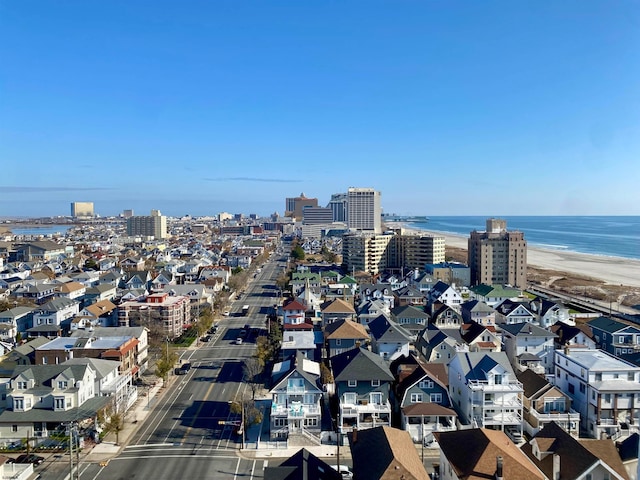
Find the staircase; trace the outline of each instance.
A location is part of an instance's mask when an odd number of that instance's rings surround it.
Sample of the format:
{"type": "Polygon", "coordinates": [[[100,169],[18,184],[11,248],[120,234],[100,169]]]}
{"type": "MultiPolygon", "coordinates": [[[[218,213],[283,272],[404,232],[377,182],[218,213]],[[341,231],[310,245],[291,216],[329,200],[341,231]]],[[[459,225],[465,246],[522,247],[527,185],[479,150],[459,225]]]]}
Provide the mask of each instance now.
{"type": "Polygon", "coordinates": [[[299,428],[294,431],[290,431],[288,439],[290,445],[295,446],[320,446],[321,442],[320,438],[303,428],[299,428]]]}

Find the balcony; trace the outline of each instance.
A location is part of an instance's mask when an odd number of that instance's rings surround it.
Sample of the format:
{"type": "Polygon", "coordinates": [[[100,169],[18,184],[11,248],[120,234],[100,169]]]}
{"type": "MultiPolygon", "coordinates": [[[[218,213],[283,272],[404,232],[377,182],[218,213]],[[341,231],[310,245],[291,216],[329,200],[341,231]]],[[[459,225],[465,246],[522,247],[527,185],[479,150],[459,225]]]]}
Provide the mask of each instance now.
{"type": "Polygon", "coordinates": [[[522,422],[522,417],[519,413],[515,412],[504,412],[500,413],[485,413],[483,419],[483,426],[492,425],[520,425],[522,422]]]}
{"type": "Polygon", "coordinates": [[[511,381],[507,383],[495,384],[490,384],[485,381],[481,381],[473,380],[468,383],[469,388],[473,391],[496,392],[522,392],[522,383],[517,381],[511,381]]]}
{"type": "Polygon", "coordinates": [[[571,408],[568,412],[564,411],[539,412],[536,410],[530,410],[529,413],[533,418],[537,419],[539,423],[546,423],[552,421],[561,422],[565,422],[568,420],[571,422],[579,422],[580,418],[580,414],[571,408]]]}
{"type": "Polygon", "coordinates": [[[287,386],[287,394],[303,394],[307,391],[306,390],[305,386],[287,386]]]}
{"type": "Polygon", "coordinates": [[[360,414],[391,413],[391,408],[389,402],[386,402],[382,404],[368,403],[362,403],[357,405],[351,404],[341,404],[340,406],[341,416],[355,416],[360,414]]]}
{"type": "Polygon", "coordinates": [[[287,418],[303,418],[307,416],[315,416],[320,415],[320,408],[317,404],[310,405],[304,404],[299,407],[285,406],[287,405],[272,404],[271,415],[274,416],[287,416],[287,418]]]}

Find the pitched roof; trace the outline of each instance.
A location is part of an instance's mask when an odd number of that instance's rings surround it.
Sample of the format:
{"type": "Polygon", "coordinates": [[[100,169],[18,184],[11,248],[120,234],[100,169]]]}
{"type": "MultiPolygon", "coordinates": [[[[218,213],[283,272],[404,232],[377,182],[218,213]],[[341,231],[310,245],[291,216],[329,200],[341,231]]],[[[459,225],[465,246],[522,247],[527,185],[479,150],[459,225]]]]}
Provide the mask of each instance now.
{"type": "Polygon", "coordinates": [[[506,331],[515,336],[519,336],[544,337],[555,337],[555,334],[551,333],[550,331],[530,323],[522,322],[523,323],[509,324],[502,325],[502,329],[506,331]]]}
{"type": "Polygon", "coordinates": [[[594,455],[605,463],[623,478],[628,480],[628,475],[613,441],[610,439],[595,440],[597,439],[579,439],[579,443],[594,455]]]}
{"type": "Polygon", "coordinates": [[[264,480],[342,480],[341,474],[328,464],[302,447],[301,449],[278,466],[267,466],[264,470],[264,480]]]}
{"type": "Polygon", "coordinates": [[[371,321],[368,325],[369,330],[372,336],[378,341],[404,343],[410,341],[410,334],[405,329],[393,322],[387,319],[384,315],[380,315],[371,321]]]}
{"type": "Polygon", "coordinates": [[[369,336],[364,326],[361,324],[348,319],[341,319],[325,326],[324,331],[325,339],[368,339],[369,336]]]}
{"type": "Polygon", "coordinates": [[[383,426],[360,431],[355,431],[349,434],[350,447],[354,466],[353,470],[354,478],[387,480],[403,478],[407,480],[429,480],[429,476],[424,467],[408,432],[387,426],[383,426]]]}
{"type": "MultiPolygon", "coordinates": [[[[596,328],[603,331],[610,333],[614,333],[625,328],[630,327],[630,325],[622,322],[617,321],[607,317],[602,316],[592,320],[587,323],[592,328],[596,328]]],[[[634,330],[639,331],[637,327],[633,327],[634,330]]]]}
{"type": "Polygon", "coordinates": [[[443,453],[448,460],[456,475],[461,480],[471,480],[490,479],[495,477],[497,461],[497,457],[503,457],[503,478],[507,479],[530,480],[545,480],[545,476],[501,430],[473,429],[434,433],[443,453]],[[460,448],[462,444],[465,448],[460,448]]]}
{"type": "Polygon", "coordinates": [[[431,402],[423,402],[419,403],[412,404],[402,409],[406,416],[429,415],[448,415],[457,417],[457,413],[453,410],[445,407],[439,404],[431,402]]]}
{"type": "Polygon", "coordinates": [[[542,375],[538,375],[530,369],[526,369],[521,372],[516,372],[516,376],[518,380],[522,383],[523,387],[523,392],[525,397],[530,398],[534,395],[539,392],[543,389],[551,385],[542,375]]]}
{"type": "Polygon", "coordinates": [[[342,313],[355,314],[355,310],[353,306],[348,302],[339,298],[337,298],[327,304],[323,304],[322,309],[322,313],[342,313]]]}
{"type": "Polygon", "coordinates": [[[332,357],[331,361],[335,382],[349,380],[364,381],[376,379],[392,381],[394,378],[384,360],[378,355],[371,352],[365,348],[361,347],[357,349],[346,351],[332,357]]]}

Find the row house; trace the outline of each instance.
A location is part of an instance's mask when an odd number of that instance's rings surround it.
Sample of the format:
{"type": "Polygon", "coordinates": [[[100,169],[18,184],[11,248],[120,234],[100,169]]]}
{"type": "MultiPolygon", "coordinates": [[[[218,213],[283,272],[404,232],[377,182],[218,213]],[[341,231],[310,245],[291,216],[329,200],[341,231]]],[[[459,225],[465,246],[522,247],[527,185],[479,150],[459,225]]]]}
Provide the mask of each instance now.
{"type": "Polygon", "coordinates": [[[527,369],[516,373],[517,379],[523,384],[523,408],[524,430],[531,437],[551,423],[557,424],[571,435],[578,438],[579,434],[580,414],[571,407],[571,398],[557,387],[548,382],[544,376],[527,369]]]}
{"type": "Polygon", "coordinates": [[[34,327],[42,325],[55,326],[59,327],[78,314],[80,305],[78,301],[62,297],[53,299],[33,311],[33,325],[34,327]]]}
{"type": "Polygon", "coordinates": [[[319,385],[320,379],[320,364],[299,354],[273,366],[272,381],[273,387],[270,391],[272,402],[270,416],[272,439],[286,439],[290,436],[304,431],[319,436],[321,429],[321,406],[322,390],[319,385]]]}
{"type": "Polygon", "coordinates": [[[386,363],[381,357],[371,352],[367,348],[360,347],[337,355],[331,358],[331,363],[339,405],[338,429],[340,434],[346,434],[355,429],[360,430],[386,425],[390,427],[391,417],[391,407],[389,399],[391,385],[394,379],[386,363]]]}
{"type": "Polygon", "coordinates": [[[523,427],[522,422],[522,384],[518,381],[505,353],[501,352],[470,352],[457,354],[449,364],[449,389],[452,401],[462,423],[476,427],[502,430],[509,434],[515,439],[521,439],[523,427]]]}
{"type": "Polygon", "coordinates": [[[506,300],[521,297],[522,291],[518,289],[510,287],[506,287],[501,285],[492,285],[478,284],[480,285],[470,287],[471,298],[477,300],[481,300],[491,307],[495,307],[506,300]]]}
{"type": "Polygon", "coordinates": [[[439,329],[435,325],[429,324],[424,330],[419,333],[415,343],[415,347],[418,352],[427,362],[438,363],[448,365],[451,360],[458,352],[469,352],[469,347],[462,339],[459,335],[455,337],[450,333],[458,333],[455,331],[447,330],[447,331],[439,329]]]}
{"type": "Polygon", "coordinates": [[[448,284],[442,281],[438,281],[431,289],[428,293],[427,300],[428,313],[434,314],[434,305],[444,304],[458,311],[462,303],[462,296],[457,290],[448,284]]]}
{"type": "Polygon", "coordinates": [[[516,301],[508,299],[495,307],[496,311],[496,322],[499,324],[508,324],[506,325],[521,323],[537,323],[537,315],[529,309],[530,307],[527,302],[516,301]]]}
{"type": "Polygon", "coordinates": [[[382,315],[377,318],[368,324],[371,341],[372,351],[379,355],[386,361],[390,361],[402,356],[408,356],[411,342],[411,337],[409,333],[401,327],[388,319],[382,315]]]}
{"type": "Polygon", "coordinates": [[[461,306],[461,311],[463,322],[467,323],[473,321],[484,326],[495,326],[496,320],[496,311],[486,303],[483,301],[474,299],[463,303],[461,306]]]}
{"type": "Polygon", "coordinates": [[[457,429],[457,414],[451,408],[451,401],[448,389],[448,379],[445,366],[441,364],[425,364],[412,357],[406,357],[399,360],[397,365],[393,365],[397,378],[394,390],[395,405],[400,414],[401,428],[409,433],[415,443],[430,443],[433,439],[432,432],[453,430],[457,429]]]}
{"type": "Polygon", "coordinates": [[[12,294],[17,298],[21,298],[35,303],[39,305],[43,304],[54,298],[56,291],[56,285],[52,283],[41,283],[37,284],[26,284],[23,286],[17,288],[12,294]]]}
{"type": "Polygon", "coordinates": [[[418,333],[423,330],[429,321],[429,315],[424,310],[422,306],[418,307],[411,305],[406,305],[402,306],[396,306],[391,312],[391,319],[393,320],[410,334],[412,338],[416,338],[418,333]]]}
{"type": "Polygon", "coordinates": [[[529,368],[533,369],[537,373],[543,373],[552,374],[554,370],[553,360],[555,335],[548,330],[533,324],[527,323],[519,323],[515,324],[507,324],[502,326],[502,339],[505,351],[513,367],[518,370],[529,368]]]}
{"type": "Polygon", "coordinates": [[[591,329],[594,338],[599,348],[616,356],[636,353],[640,352],[640,329],[636,326],[625,323],[606,317],[601,316],[588,322],[588,325],[591,329]]]}
{"type": "Polygon", "coordinates": [[[322,326],[325,326],[336,321],[346,319],[353,320],[356,316],[356,312],[352,304],[342,299],[336,299],[331,301],[326,302],[321,305],[321,310],[322,326]]]}
{"type": "Polygon", "coordinates": [[[323,330],[325,342],[326,354],[328,359],[343,352],[364,346],[369,340],[369,335],[364,326],[354,321],[347,319],[342,319],[328,324],[323,330]]]}
{"type": "Polygon", "coordinates": [[[638,432],[640,423],[640,368],[628,362],[622,360],[602,350],[592,350],[565,347],[565,350],[556,350],[554,363],[555,367],[555,385],[571,397],[574,409],[580,413],[581,427],[586,434],[594,438],[613,437],[638,432]]]}

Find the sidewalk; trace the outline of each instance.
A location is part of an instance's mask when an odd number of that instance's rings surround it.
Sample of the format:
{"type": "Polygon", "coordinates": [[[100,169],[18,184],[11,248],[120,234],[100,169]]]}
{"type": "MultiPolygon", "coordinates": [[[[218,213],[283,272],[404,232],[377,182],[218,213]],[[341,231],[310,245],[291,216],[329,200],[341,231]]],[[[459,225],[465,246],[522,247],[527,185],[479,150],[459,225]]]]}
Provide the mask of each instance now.
{"type": "MultiPolygon", "coordinates": [[[[162,392],[164,385],[162,380],[159,378],[155,385],[148,390],[147,396],[140,396],[134,405],[127,413],[124,428],[119,432],[118,439],[118,444],[116,444],[116,434],[112,432],[108,433],[101,443],[96,444],[90,452],[88,452],[85,458],[91,461],[96,461],[107,460],[116,455],[127,445],[131,437],[138,430],[138,424],[144,421],[154,406],[157,395],[162,392]]],[[[170,375],[167,385],[169,387],[174,377],[170,375]]]]}

